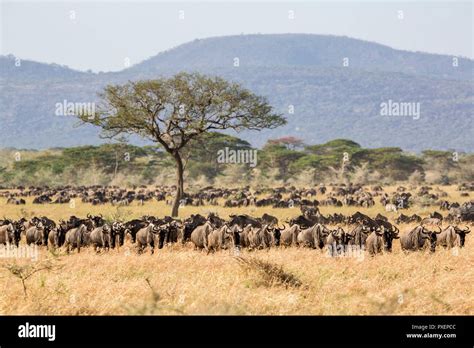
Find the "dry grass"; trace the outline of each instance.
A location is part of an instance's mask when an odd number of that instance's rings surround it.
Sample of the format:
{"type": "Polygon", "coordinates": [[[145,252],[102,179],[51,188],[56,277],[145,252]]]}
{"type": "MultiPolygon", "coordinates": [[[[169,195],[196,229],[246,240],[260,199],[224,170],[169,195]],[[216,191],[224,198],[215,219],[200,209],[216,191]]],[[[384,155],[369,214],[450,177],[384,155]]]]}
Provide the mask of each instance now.
{"type": "MultiPolygon", "coordinates": [[[[37,262],[46,262],[58,271],[37,271],[26,279],[27,297],[18,278],[8,270],[8,266],[23,267],[32,261],[25,259],[0,259],[0,314],[63,314],[67,315],[140,314],[267,314],[276,315],[299,314],[333,315],[352,314],[474,314],[474,243],[472,237],[468,235],[465,248],[452,251],[439,248],[435,254],[421,252],[404,255],[396,241],[393,253],[370,258],[328,258],[324,252],[300,248],[277,248],[250,252],[245,250],[239,253],[240,265],[233,250],[208,254],[193,250],[192,246],[173,245],[155,253],[139,255],[128,241],[121,249],[99,254],[86,249],[68,256],[61,252],[54,255],[42,248],[37,262]]],[[[116,208],[108,206],[95,207],[79,204],[73,210],[66,205],[52,205],[38,206],[29,204],[22,208],[27,212],[46,215],[58,219],[72,214],[83,216],[88,212],[116,213],[116,208]]],[[[269,212],[283,219],[298,214],[297,209],[248,208],[244,209],[226,209],[219,207],[209,207],[223,216],[236,211],[258,215],[269,212]]],[[[137,206],[125,207],[123,211],[131,211],[127,218],[146,214],[163,215],[169,211],[160,203],[153,202],[142,207],[137,206]]],[[[1,205],[0,215],[20,217],[22,207],[1,205]]],[[[184,207],[184,215],[199,212],[203,213],[206,208],[184,207]]],[[[323,212],[343,211],[346,215],[356,208],[324,208],[323,212]]],[[[359,209],[372,215],[384,211],[378,203],[374,209],[359,209]]],[[[414,208],[413,212],[423,215],[434,209],[423,212],[414,208]]],[[[449,200],[457,200],[454,195],[459,193],[453,191],[449,200]]],[[[412,226],[402,226],[403,232],[412,226]]]]}
{"type": "MultiPolygon", "coordinates": [[[[68,256],[64,256],[53,262],[62,264],[61,272],[37,272],[28,281],[28,295],[25,300],[21,282],[5,269],[1,269],[0,314],[62,314],[71,315],[118,314],[320,314],[474,314],[474,299],[472,285],[474,281],[473,244],[468,242],[467,246],[456,254],[441,249],[433,255],[425,253],[402,254],[397,244],[393,254],[360,260],[355,258],[331,259],[320,251],[294,248],[250,252],[242,251],[240,256],[253,260],[252,271],[239,266],[231,252],[223,252],[207,255],[187,247],[166,248],[154,254],[137,255],[129,245],[121,250],[97,255],[91,250],[68,256]],[[305,286],[283,286],[290,279],[305,286]]],[[[48,257],[46,250],[41,250],[40,261],[48,257]]]]}
{"type": "Polygon", "coordinates": [[[268,287],[272,287],[274,285],[283,285],[286,287],[299,287],[303,284],[295,275],[284,270],[282,266],[273,264],[270,262],[259,259],[256,257],[246,258],[239,256],[235,258],[243,268],[248,271],[256,271],[258,276],[258,284],[268,287]]]}

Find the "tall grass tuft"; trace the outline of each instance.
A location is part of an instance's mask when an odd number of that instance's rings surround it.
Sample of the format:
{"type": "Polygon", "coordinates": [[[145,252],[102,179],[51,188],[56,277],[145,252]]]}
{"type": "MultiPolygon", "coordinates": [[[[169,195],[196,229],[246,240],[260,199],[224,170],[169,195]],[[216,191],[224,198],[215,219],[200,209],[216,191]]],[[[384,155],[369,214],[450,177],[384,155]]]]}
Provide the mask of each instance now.
{"type": "Polygon", "coordinates": [[[283,285],[286,287],[301,287],[303,284],[295,275],[287,271],[285,271],[281,265],[277,265],[254,257],[250,258],[239,257],[234,257],[240,265],[247,271],[254,271],[258,272],[261,277],[261,281],[263,285],[270,287],[274,285],[274,284],[283,285]]]}

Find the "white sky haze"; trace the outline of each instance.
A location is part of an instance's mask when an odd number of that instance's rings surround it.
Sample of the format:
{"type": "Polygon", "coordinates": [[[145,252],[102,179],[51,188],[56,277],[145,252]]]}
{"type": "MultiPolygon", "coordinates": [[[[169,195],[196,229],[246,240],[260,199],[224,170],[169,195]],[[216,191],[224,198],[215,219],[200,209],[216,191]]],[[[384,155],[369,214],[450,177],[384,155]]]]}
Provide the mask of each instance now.
{"type": "Polygon", "coordinates": [[[12,54],[18,57],[42,62],[62,64],[78,70],[113,71],[124,69],[124,58],[129,58],[132,65],[163,51],[192,40],[215,36],[262,33],[307,33],[341,35],[381,43],[397,49],[463,56],[473,58],[473,2],[450,1],[446,2],[355,2],[277,2],[269,1],[253,3],[247,2],[134,2],[26,2],[1,1],[1,54],[12,54]],[[289,11],[294,11],[294,20],[288,19],[289,11]]]}

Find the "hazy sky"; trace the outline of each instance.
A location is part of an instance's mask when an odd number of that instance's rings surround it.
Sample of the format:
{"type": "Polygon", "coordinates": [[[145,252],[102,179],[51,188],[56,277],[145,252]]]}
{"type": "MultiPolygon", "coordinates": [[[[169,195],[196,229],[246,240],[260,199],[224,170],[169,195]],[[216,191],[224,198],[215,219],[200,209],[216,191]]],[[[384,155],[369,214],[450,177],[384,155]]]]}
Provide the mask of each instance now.
{"type": "Polygon", "coordinates": [[[308,33],[342,35],[382,43],[398,49],[456,55],[473,58],[473,2],[448,1],[386,2],[327,1],[309,2],[198,2],[120,2],[112,1],[93,3],[84,1],[28,2],[13,2],[1,0],[1,54],[12,54],[23,59],[62,64],[79,70],[108,71],[123,69],[127,57],[132,65],[160,52],[197,38],[228,35],[260,33],[308,33]],[[289,19],[289,11],[294,11],[294,20],[289,19]],[[403,19],[398,18],[402,10],[403,19]]]}

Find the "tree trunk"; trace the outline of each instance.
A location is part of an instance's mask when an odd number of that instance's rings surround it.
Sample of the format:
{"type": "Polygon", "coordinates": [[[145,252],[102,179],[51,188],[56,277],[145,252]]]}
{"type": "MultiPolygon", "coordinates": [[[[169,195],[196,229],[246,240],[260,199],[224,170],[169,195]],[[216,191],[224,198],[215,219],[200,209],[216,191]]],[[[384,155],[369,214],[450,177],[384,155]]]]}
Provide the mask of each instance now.
{"type": "Polygon", "coordinates": [[[115,155],[115,161],[114,176],[114,180],[117,176],[118,166],[118,154],[116,150],[115,155]]]}
{"type": "Polygon", "coordinates": [[[177,152],[173,153],[174,160],[175,159],[177,171],[176,170],[177,178],[177,190],[174,202],[173,201],[173,206],[171,216],[173,217],[177,217],[178,215],[178,210],[180,205],[180,201],[183,196],[184,192],[184,168],[182,160],[180,155],[178,151],[177,152]]]}

